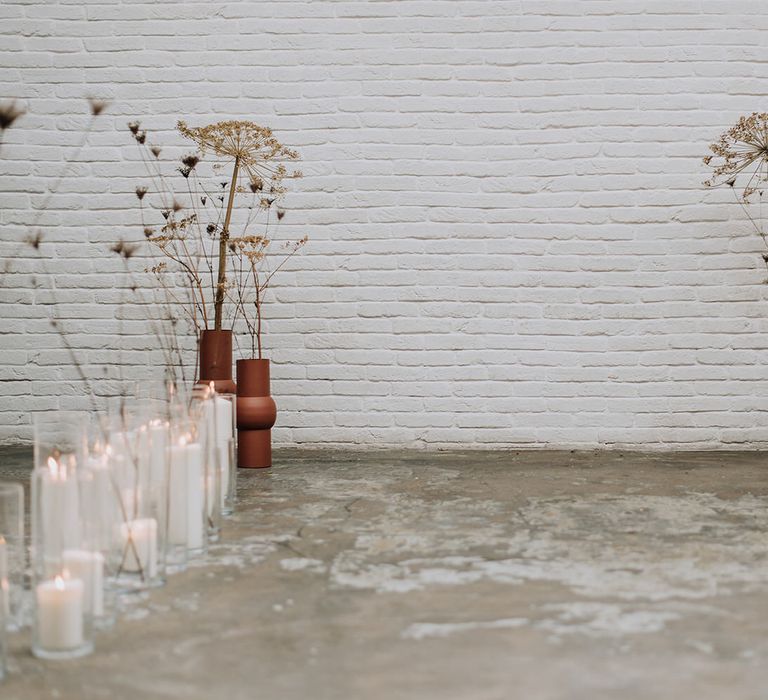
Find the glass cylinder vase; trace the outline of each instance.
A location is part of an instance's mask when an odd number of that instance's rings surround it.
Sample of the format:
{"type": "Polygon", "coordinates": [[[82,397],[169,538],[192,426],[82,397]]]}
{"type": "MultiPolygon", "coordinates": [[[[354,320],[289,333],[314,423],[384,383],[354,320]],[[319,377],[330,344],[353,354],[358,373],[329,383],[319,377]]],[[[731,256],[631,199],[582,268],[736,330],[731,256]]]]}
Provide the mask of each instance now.
{"type": "Polygon", "coordinates": [[[2,609],[6,627],[12,630],[17,630],[24,625],[24,575],[26,568],[26,548],[24,532],[24,492],[22,484],[7,482],[0,482],[0,594],[2,594],[2,609]]]}
{"type": "Polygon", "coordinates": [[[106,432],[106,464],[111,484],[110,498],[115,520],[111,529],[111,540],[107,563],[112,583],[120,590],[134,590],[164,585],[166,572],[166,533],[165,464],[168,442],[164,427],[153,424],[135,403],[128,406],[122,403],[118,411],[109,413],[106,432]]]}
{"type": "Polygon", "coordinates": [[[222,495],[222,467],[217,440],[220,427],[217,423],[216,401],[226,404],[219,414],[224,420],[231,420],[231,408],[229,402],[218,398],[212,387],[198,384],[195,388],[190,406],[190,415],[193,427],[193,439],[200,445],[202,452],[202,478],[201,485],[205,534],[208,542],[216,542],[219,538],[221,527],[222,495]]]}
{"type": "Polygon", "coordinates": [[[31,475],[32,523],[32,588],[34,604],[34,616],[32,650],[35,656],[46,659],[64,659],[85,656],[93,651],[93,635],[92,631],[93,611],[89,598],[93,585],[93,580],[80,569],[71,568],[71,553],[82,551],[82,531],[81,506],[75,455],[59,452],[56,457],[50,456],[45,467],[37,467],[31,475]]]}
{"type": "Polygon", "coordinates": [[[234,514],[235,506],[237,473],[236,454],[237,423],[236,418],[236,394],[222,393],[215,393],[213,403],[213,414],[215,457],[220,474],[221,489],[221,513],[225,516],[234,514]]]}

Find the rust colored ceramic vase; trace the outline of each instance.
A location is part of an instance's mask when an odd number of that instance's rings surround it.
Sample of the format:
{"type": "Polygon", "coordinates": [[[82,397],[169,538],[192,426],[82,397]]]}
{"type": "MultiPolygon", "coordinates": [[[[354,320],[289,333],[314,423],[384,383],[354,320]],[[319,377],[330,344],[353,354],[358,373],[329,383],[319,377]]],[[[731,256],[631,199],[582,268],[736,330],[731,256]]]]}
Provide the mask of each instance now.
{"type": "Polygon", "coordinates": [[[276,405],[270,394],[270,367],[269,360],[263,359],[237,360],[237,403],[236,407],[238,434],[238,466],[242,468],[263,468],[270,467],[272,462],[271,447],[271,429],[276,420],[276,405]]]}
{"type": "Polygon", "coordinates": [[[215,391],[225,393],[235,393],[236,387],[232,377],[232,330],[203,330],[200,335],[199,350],[200,369],[198,383],[208,384],[213,380],[215,391]]]}

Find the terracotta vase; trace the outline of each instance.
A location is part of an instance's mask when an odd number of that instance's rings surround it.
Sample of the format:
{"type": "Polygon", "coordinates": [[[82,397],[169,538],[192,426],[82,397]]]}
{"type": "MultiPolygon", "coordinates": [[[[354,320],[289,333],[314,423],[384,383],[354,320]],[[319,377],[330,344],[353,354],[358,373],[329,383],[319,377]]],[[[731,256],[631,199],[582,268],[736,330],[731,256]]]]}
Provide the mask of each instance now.
{"type": "Polygon", "coordinates": [[[237,404],[236,408],[238,432],[238,466],[242,468],[263,468],[270,467],[272,463],[271,446],[271,429],[276,420],[276,405],[270,394],[270,367],[269,360],[263,359],[237,360],[237,404]]]}
{"type": "Polygon", "coordinates": [[[225,393],[235,393],[236,385],[232,378],[232,330],[203,330],[200,335],[199,348],[199,378],[198,383],[208,384],[213,380],[215,391],[225,393]]]}

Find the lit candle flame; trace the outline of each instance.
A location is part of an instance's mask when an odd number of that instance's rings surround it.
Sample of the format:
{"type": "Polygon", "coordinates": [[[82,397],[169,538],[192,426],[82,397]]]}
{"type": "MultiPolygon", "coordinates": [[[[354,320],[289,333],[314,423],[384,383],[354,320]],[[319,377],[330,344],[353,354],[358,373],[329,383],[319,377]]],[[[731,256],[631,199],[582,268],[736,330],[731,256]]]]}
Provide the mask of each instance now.
{"type": "Polygon", "coordinates": [[[57,575],[55,578],[54,583],[56,588],[63,591],[65,589],[65,585],[64,580],[61,576],[57,575]]]}
{"type": "Polygon", "coordinates": [[[62,467],[62,465],[53,457],[49,457],[47,461],[47,465],[50,472],[53,477],[59,477],[62,467]]]}

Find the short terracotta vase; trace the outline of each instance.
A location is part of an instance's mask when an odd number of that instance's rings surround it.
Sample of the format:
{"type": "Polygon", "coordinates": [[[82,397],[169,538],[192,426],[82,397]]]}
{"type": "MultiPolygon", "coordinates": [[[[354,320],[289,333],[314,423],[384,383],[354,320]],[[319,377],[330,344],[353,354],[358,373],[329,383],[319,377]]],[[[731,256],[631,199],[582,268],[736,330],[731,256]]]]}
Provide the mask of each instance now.
{"type": "Polygon", "coordinates": [[[222,393],[235,393],[236,385],[232,378],[232,330],[202,330],[199,341],[199,384],[209,384],[213,382],[215,391],[222,393]]]}
{"type": "Polygon", "coordinates": [[[270,367],[269,360],[263,359],[237,360],[237,403],[236,407],[238,434],[238,466],[242,468],[263,468],[270,467],[272,463],[271,442],[271,428],[275,424],[277,412],[276,404],[270,394],[270,367]]]}

